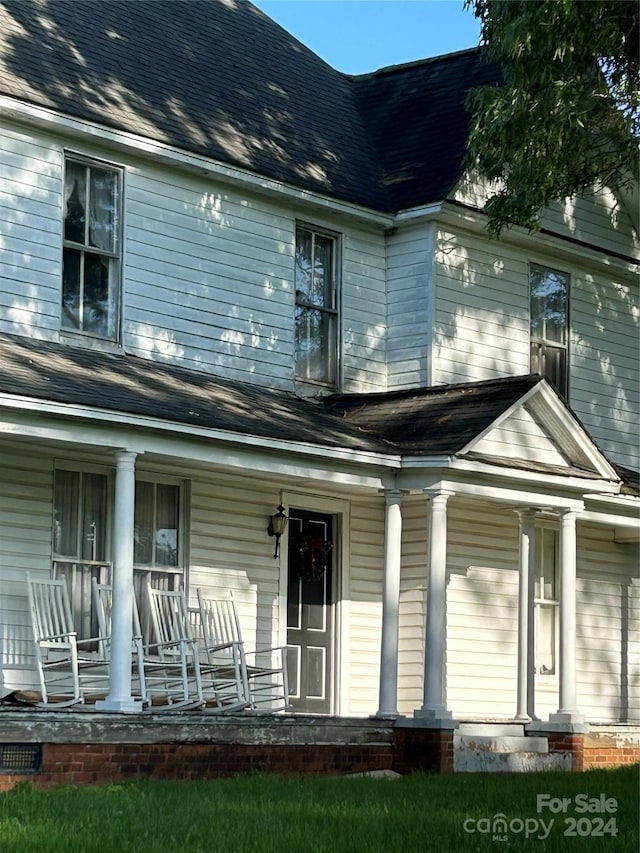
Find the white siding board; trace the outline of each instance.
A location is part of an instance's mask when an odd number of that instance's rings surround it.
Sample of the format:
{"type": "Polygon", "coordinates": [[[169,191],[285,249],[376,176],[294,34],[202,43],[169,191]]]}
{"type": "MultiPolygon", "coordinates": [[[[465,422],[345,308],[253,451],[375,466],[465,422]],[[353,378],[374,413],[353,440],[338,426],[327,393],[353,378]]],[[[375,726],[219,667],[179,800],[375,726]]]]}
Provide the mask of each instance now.
{"type": "Polygon", "coordinates": [[[473,452],[494,456],[541,462],[567,467],[568,461],[543,428],[524,407],[515,412],[499,425],[488,433],[480,442],[473,446],[473,452]]]}
{"type": "Polygon", "coordinates": [[[473,235],[456,236],[448,232],[439,231],[435,286],[434,384],[473,381],[527,373],[529,362],[529,322],[527,265],[503,245],[493,247],[488,241],[473,235]]]}
{"type": "Polygon", "coordinates": [[[614,459],[632,468],[640,466],[640,391],[637,379],[638,359],[640,355],[640,301],[635,287],[599,277],[591,277],[578,274],[572,276],[571,322],[572,332],[570,402],[602,449],[614,459]]]}
{"type": "Polygon", "coordinates": [[[639,254],[640,246],[627,211],[607,188],[598,192],[569,200],[564,204],[556,203],[542,213],[542,226],[548,228],[559,234],[623,254],[639,254]]]}
{"type": "Polygon", "coordinates": [[[414,710],[422,706],[423,697],[425,621],[426,617],[428,502],[425,498],[411,497],[405,499],[402,504],[402,564],[400,594],[399,654],[398,665],[399,678],[398,691],[398,709],[401,714],[412,715],[414,710]]]}
{"type": "Polygon", "coordinates": [[[32,688],[35,684],[34,655],[26,588],[26,571],[48,575],[51,567],[52,482],[52,461],[36,455],[24,455],[15,449],[0,452],[0,584],[2,591],[0,598],[0,694],[18,689],[32,688]]]}
{"type": "Polygon", "coordinates": [[[57,325],[59,292],[60,287],[62,158],[60,149],[36,141],[32,136],[3,128],[0,132],[0,168],[4,177],[0,193],[0,246],[3,252],[3,266],[0,281],[0,304],[3,309],[0,319],[0,331],[15,334],[34,334],[38,336],[57,325]]]}
{"type": "Polygon", "coordinates": [[[350,593],[348,643],[350,649],[348,697],[349,713],[355,716],[365,716],[375,713],[378,706],[380,645],[381,634],[384,537],[384,505],[382,501],[374,503],[354,500],[351,506],[349,589],[350,593]]]}
{"type": "Polygon", "coordinates": [[[432,227],[428,226],[401,228],[387,239],[387,287],[389,338],[388,355],[388,388],[392,390],[414,386],[423,386],[429,382],[430,360],[430,347],[432,334],[433,242],[432,227]]]}

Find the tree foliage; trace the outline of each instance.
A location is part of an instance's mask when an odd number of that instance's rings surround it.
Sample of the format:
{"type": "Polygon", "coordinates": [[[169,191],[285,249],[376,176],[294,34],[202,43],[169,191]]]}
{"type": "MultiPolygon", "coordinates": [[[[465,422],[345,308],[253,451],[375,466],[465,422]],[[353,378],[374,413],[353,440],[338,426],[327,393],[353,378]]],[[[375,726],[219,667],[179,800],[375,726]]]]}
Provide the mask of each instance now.
{"type": "Polygon", "coordinates": [[[535,230],[541,209],[556,201],[605,185],[615,190],[632,183],[638,177],[639,95],[639,3],[635,0],[465,0],[481,23],[481,40],[490,59],[496,61],[502,70],[504,84],[472,90],[467,101],[472,117],[467,166],[477,166],[484,177],[497,182],[497,191],[488,199],[489,230],[498,236],[503,228],[517,224],[535,230]]]}

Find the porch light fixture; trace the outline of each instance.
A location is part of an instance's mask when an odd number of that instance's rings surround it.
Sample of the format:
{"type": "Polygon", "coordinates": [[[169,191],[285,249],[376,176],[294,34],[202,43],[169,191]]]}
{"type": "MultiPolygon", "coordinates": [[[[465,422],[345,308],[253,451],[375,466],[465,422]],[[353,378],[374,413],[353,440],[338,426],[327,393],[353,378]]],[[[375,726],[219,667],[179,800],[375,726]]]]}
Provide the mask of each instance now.
{"type": "Polygon", "coordinates": [[[280,538],[285,531],[288,519],[284,512],[284,506],[280,503],[275,513],[271,515],[267,531],[269,536],[275,536],[275,544],[274,559],[277,559],[279,555],[279,548],[280,538]]]}

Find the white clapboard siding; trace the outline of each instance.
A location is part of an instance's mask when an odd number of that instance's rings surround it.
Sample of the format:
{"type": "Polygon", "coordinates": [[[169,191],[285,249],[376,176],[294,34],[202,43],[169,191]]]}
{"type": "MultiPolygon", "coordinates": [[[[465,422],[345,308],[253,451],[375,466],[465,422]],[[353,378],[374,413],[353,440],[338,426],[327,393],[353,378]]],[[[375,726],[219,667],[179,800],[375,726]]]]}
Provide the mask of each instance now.
{"type": "Polygon", "coordinates": [[[426,618],[427,580],[428,501],[423,497],[413,497],[402,500],[402,563],[400,595],[399,645],[398,668],[398,709],[400,713],[411,716],[416,708],[421,707],[423,698],[424,660],[424,645],[426,618]]]}
{"type": "Polygon", "coordinates": [[[447,702],[455,717],[509,717],[515,713],[516,694],[518,562],[518,526],[515,514],[498,508],[453,499],[449,501],[448,525],[447,649],[446,666],[447,702]]]}
{"type": "Polygon", "coordinates": [[[637,287],[599,276],[587,276],[578,271],[572,277],[571,323],[572,330],[570,390],[570,403],[601,447],[613,459],[632,468],[640,465],[640,389],[637,378],[638,374],[640,304],[637,287]]]}
{"type": "Polygon", "coordinates": [[[568,461],[558,448],[545,429],[524,406],[520,408],[487,434],[482,440],[473,446],[473,451],[484,455],[547,463],[567,467],[568,461]]]}
{"type": "Polygon", "coordinates": [[[248,645],[271,646],[280,642],[278,604],[280,580],[279,562],[273,559],[273,540],[267,536],[268,519],[279,499],[277,488],[261,485],[251,478],[220,475],[208,478],[205,472],[187,472],[186,476],[192,474],[191,497],[191,526],[189,588],[192,603],[196,604],[196,591],[199,586],[211,597],[224,597],[232,593],[237,602],[245,641],[248,645]]]}
{"type": "Polygon", "coordinates": [[[434,339],[433,350],[433,384],[474,381],[527,373],[529,368],[528,263],[512,249],[472,234],[455,235],[439,230],[436,257],[434,339]]]}
{"type": "Polygon", "coordinates": [[[631,467],[637,466],[640,451],[638,386],[637,379],[639,305],[637,287],[586,272],[564,260],[556,262],[552,257],[530,256],[502,244],[492,244],[473,235],[458,237],[442,234],[437,268],[433,357],[434,384],[490,379],[495,377],[524,374],[529,371],[529,261],[566,271],[571,275],[570,336],[569,362],[570,368],[569,403],[601,447],[615,459],[631,467]]]}
{"type": "MultiPolygon", "coordinates": [[[[625,255],[633,255],[640,258],[640,243],[634,229],[627,209],[606,187],[594,194],[571,199],[564,203],[553,203],[543,214],[541,222],[542,227],[575,240],[580,240],[594,247],[600,247],[625,255]]],[[[631,200],[637,208],[638,200],[635,196],[631,200]]]]}
{"type": "Polygon", "coordinates": [[[61,267],[61,223],[62,153],[59,147],[39,141],[28,135],[4,127],[0,132],[0,230],[2,250],[2,264],[0,268],[0,332],[35,336],[49,338],[59,327],[59,302],[61,267]]]}
{"type": "Polygon", "coordinates": [[[633,544],[618,544],[614,542],[612,530],[603,527],[578,524],[577,644],[578,707],[593,722],[606,722],[628,719],[640,720],[640,692],[638,688],[638,664],[640,653],[640,618],[638,610],[638,546],[633,544]]]}
{"type": "Polygon", "coordinates": [[[387,253],[388,326],[389,336],[387,349],[388,369],[388,386],[390,390],[425,385],[429,382],[429,360],[432,329],[433,269],[433,228],[429,225],[419,228],[400,229],[388,238],[387,253]]]}
{"type": "Polygon", "coordinates": [[[52,512],[52,461],[32,453],[5,449],[0,454],[0,588],[2,592],[0,596],[0,695],[15,689],[29,688],[35,686],[34,652],[27,598],[26,573],[49,575],[51,570],[52,512]]]}
{"type": "MultiPolygon", "coordinates": [[[[637,205],[637,199],[633,193],[629,194],[627,203],[623,203],[606,187],[598,191],[553,204],[542,212],[541,226],[557,234],[597,247],[602,247],[622,254],[640,256],[639,238],[633,227],[626,204],[637,205]]],[[[495,192],[495,185],[475,174],[468,173],[460,182],[454,194],[456,200],[481,210],[490,196],[495,192]]]]}
{"type": "MultiPolygon", "coordinates": [[[[127,175],[125,280],[127,284],[125,330],[127,347],[138,354],[262,384],[292,388],[294,349],[294,288],[295,212],[269,203],[266,199],[253,199],[165,170],[133,170],[127,175]]],[[[349,390],[381,390],[385,381],[386,306],[384,236],[351,227],[342,240],[342,322],[344,383],[349,390]]]]}
{"type": "Polygon", "coordinates": [[[378,707],[381,628],[384,538],[384,505],[381,500],[375,503],[354,501],[351,505],[349,588],[350,597],[349,644],[350,651],[348,695],[348,713],[355,716],[365,716],[374,713],[378,707]]]}

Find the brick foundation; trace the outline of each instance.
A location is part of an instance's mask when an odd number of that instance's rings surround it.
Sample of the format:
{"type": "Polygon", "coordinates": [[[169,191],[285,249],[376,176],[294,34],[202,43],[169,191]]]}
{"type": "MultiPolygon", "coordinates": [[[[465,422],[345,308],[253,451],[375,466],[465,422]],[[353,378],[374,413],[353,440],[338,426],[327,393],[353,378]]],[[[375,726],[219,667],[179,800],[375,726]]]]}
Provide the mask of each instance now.
{"type": "Polygon", "coordinates": [[[45,744],[41,772],[31,778],[36,785],[44,787],[66,783],[76,784],[101,783],[142,778],[172,780],[185,780],[223,778],[245,773],[264,772],[288,776],[305,774],[322,775],[336,775],[362,772],[372,769],[391,769],[392,753],[390,746],[334,745],[233,744],[164,743],[160,744],[107,744],[91,745],[69,744],[45,744]]]}
{"type": "Polygon", "coordinates": [[[397,772],[404,774],[418,770],[442,773],[453,773],[454,766],[453,729],[425,729],[408,727],[396,729],[394,734],[393,751],[393,769],[397,772]]]}
{"type": "Polygon", "coordinates": [[[584,759],[583,763],[584,769],[590,769],[621,766],[640,762],[640,732],[631,733],[617,732],[590,732],[585,735],[584,742],[584,759]]]}
{"type": "Polygon", "coordinates": [[[584,748],[584,735],[560,733],[551,733],[548,735],[549,753],[570,753],[572,758],[572,771],[577,772],[584,770],[583,750],[584,748]]]}

